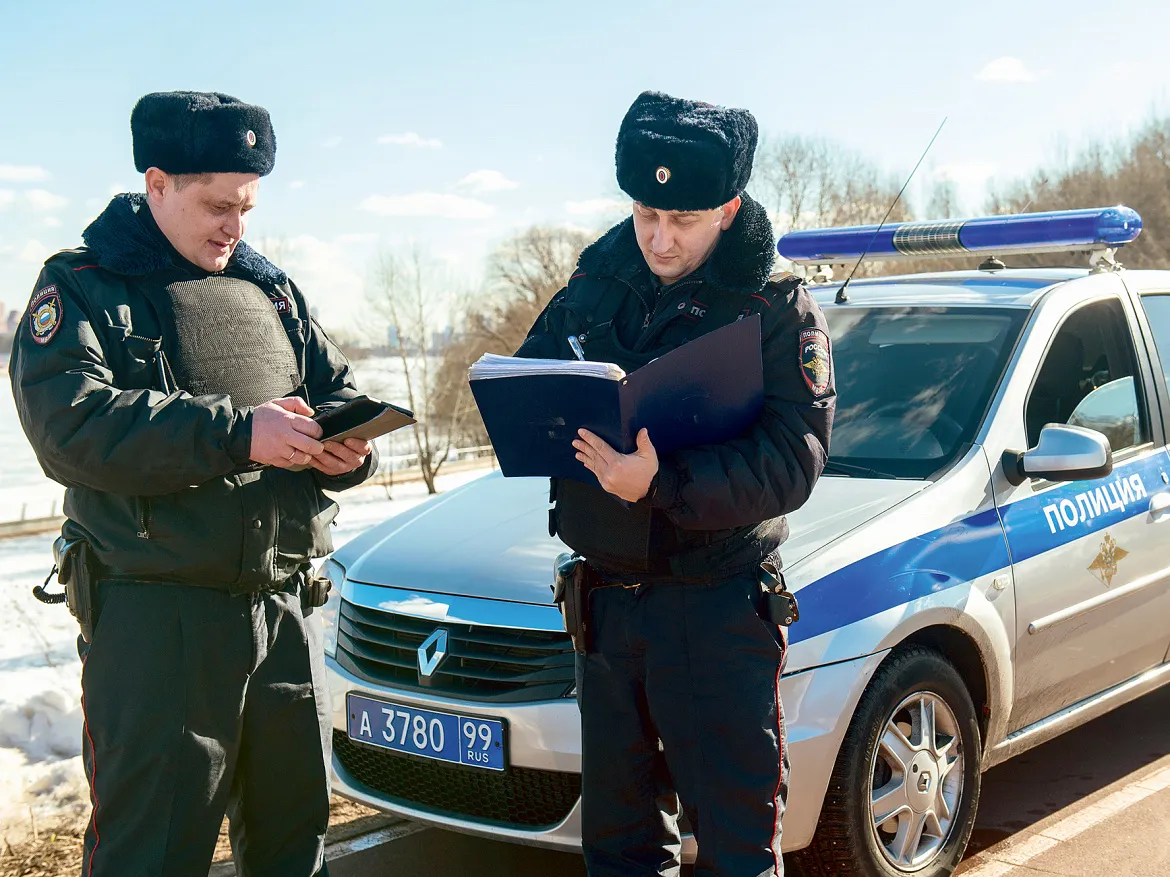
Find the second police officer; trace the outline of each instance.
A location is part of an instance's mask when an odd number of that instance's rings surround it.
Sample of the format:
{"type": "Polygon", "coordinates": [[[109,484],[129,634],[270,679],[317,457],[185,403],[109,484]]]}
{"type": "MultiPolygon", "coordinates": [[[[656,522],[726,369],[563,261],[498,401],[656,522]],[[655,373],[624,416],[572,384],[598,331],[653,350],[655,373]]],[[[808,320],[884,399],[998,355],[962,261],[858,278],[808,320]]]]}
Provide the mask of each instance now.
{"type": "Polygon", "coordinates": [[[785,515],[805,504],[826,462],[835,398],[826,322],[818,306],[795,276],[772,276],[775,238],[766,211],[745,192],[757,142],[757,125],[751,113],[646,91],[636,99],[620,125],[616,148],[617,181],[633,202],[632,215],[582,252],[576,272],[537,320],[517,355],[570,360],[578,344],[587,360],[615,362],[628,372],[707,332],[746,316],[761,316],[765,403],[756,424],[733,440],[657,456],[653,436],[641,431],[635,452],[625,456],[585,430],[574,443],[578,456],[604,489],[565,479],[553,482],[552,528],[587,563],[589,648],[577,667],[583,753],[582,836],[587,869],[592,877],[677,873],[680,842],[675,792],[698,841],[697,875],[782,875],[781,822],[787,793],[788,765],[779,684],[787,633],[768,617],[761,567],[779,566],[779,549],[788,532],[785,515]]]}
{"type": "Polygon", "coordinates": [[[84,595],[91,611],[80,610],[85,767],[93,800],[81,871],[88,877],[149,877],[208,873],[225,810],[230,812],[233,853],[241,875],[325,876],[324,837],[328,822],[331,720],[319,610],[325,595],[307,571],[309,560],[329,553],[336,504],[322,492],[360,485],[377,467],[376,450],[364,441],[328,442],[310,415],[358,396],[350,364],[317,323],[296,284],[241,239],[262,178],[274,169],[276,142],[267,110],[219,93],[169,92],[143,96],[131,115],[134,159],[147,192],[118,195],[83,234],[85,246],[48,259],[15,340],[10,372],[19,418],[46,474],[66,487],[63,572],[74,602],[84,595]]]}

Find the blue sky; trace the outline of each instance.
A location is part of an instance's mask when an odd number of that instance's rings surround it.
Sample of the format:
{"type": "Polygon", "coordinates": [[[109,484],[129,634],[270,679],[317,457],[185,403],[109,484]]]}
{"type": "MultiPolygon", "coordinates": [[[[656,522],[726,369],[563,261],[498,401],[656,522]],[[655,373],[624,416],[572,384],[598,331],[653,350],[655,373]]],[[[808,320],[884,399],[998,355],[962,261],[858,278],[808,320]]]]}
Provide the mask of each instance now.
{"type": "Polygon", "coordinates": [[[903,2],[646,2],[544,3],[250,2],[229,7],[129,2],[0,2],[0,302],[23,308],[43,258],[55,249],[77,245],[80,231],[116,191],[141,189],[130,153],[129,111],[148,90],[222,90],[269,108],[279,143],[276,171],[264,180],[248,238],[284,240],[285,264],[330,324],[349,327],[362,319],[362,293],[376,251],[416,243],[462,278],[471,279],[493,244],[535,221],[597,227],[614,215],[613,140],[620,119],[637,92],[650,88],[753,110],[765,135],[801,133],[827,137],[869,157],[892,174],[907,174],[944,114],[950,120],[919,175],[924,186],[938,176],[956,180],[969,212],[978,212],[985,184],[1003,184],[1087,141],[1122,134],[1155,112],[1170,112],[1170,4],[1160,0],[1107,4],[1065,0],[934,4],[903,2]]]}

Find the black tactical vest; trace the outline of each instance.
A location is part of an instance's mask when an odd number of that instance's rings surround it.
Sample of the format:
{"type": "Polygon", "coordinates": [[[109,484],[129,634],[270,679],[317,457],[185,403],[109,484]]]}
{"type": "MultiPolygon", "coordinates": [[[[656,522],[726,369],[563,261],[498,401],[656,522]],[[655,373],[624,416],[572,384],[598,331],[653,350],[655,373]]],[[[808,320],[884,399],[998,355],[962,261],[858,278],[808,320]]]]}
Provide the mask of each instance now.
{"type": "Polygon", "coordinates": [[[195,395],[229,395],[235,407],[253,407],[290,395],[302,385],[301,369],[275,306],[261,288],[245,279],[215,275],[198,279],[175,281],[163,287],[169,307],[160,309],[169,364],[173,371],[174,387],[195,395]]]}

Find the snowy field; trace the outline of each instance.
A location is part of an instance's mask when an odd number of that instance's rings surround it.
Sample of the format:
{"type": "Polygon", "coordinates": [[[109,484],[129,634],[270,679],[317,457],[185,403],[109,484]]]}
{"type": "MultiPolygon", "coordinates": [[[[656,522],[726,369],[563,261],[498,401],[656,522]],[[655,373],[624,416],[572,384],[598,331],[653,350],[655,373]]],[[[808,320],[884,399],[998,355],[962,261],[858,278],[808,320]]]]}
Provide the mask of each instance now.
{"type": "MultiPolygon", "coordinates": [[[[51,829],[64,824],[81,824],[88,816],[89,801],[81,760],[82,719],[79,702],[81,665],[76,652],[77,626],[63,605],[50,606],[39,603],[31,594],[32,588],[43,581],[51,568],[52,534],[0,540],[0,844],[5,836],[12,842],[30,833],[34,819],[39,829],[51,829]]],[[[381,487],[360,488],[340,496],[341,512],[333,535],[337,547],[371,526],[426,499],[425,486],[420,482],[394,486],[392,501],[381,487]]],[[[439,491],[451,489],[485,474],[483,470],[439,476],[439,491]]]]}

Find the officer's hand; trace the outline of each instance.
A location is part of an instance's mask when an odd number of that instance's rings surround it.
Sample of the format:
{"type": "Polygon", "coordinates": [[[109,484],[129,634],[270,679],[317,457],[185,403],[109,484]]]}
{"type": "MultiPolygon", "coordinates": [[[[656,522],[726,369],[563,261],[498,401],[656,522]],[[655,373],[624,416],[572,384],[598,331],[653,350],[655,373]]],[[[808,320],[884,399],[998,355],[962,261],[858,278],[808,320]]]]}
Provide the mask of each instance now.
{"type": "Polygon", "coordinates": [[[331,441],[324,442],[322,453],[313,457],[310,466],[326,475],[333,476],[346,474],[361,467],[372,450],[370,443],[361,439],[349,438],[343,444],[331,441]]]}
{"type": "Polygon", "coordinates": [[[313,411],[304,400],[298,397],[278,399],[254,408],[252,416],[251,461],[282,468],[304,465],[311,462],[314,456],[323,452],[324,446],[318,439],[322,431],[320,425],[310,419],[313,411]]]}
{"type": "Polygon", "coordinates": [[[580,438],[573,441],[577,459],[596,475],[603,489],[629,502],[635,502],[645,497],[659,466],[657,454],[650,440],[646,429],[642,429],[637,436],[637,451],[623,456],[602,439],[583,428],[579,433],[580,438]]]}

